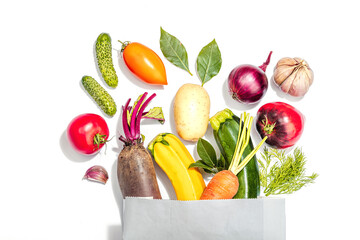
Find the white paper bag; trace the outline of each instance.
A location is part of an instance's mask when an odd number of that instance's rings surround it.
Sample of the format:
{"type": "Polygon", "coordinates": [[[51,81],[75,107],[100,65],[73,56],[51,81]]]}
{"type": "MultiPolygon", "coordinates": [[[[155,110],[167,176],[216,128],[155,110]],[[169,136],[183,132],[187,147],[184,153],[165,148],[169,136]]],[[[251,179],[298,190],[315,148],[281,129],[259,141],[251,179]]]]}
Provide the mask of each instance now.
{"type": "Polygon", "coordinates": [[[202,239],[207,240],[224,239],[229,240],[234,239],[238,240],[242,239],[247,240],[282,240],[286,239],[285,214],[285,199],[279,199],[270,198],[248,199],[216,200],[187,201],[167,200],[158,200],[134,198],[126,198],[124,201],[123,228],[123,240],[153,239],[160,240],[197,240],[202,239]]]}

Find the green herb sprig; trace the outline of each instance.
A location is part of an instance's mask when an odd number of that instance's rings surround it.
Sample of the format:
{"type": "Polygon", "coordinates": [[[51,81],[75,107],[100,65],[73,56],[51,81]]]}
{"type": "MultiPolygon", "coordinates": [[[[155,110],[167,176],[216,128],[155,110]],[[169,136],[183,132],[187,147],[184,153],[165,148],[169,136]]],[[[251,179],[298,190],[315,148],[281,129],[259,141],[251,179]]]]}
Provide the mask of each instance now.
{"type": "Polygon", "coordinates": [[[260,165],[260,181],[261,185],[264,189],[265,196],[283,194],[290,194],[301,189],[303,187],[309,184],[314,182],[318,175],[317,173],[313,173],[312,175],[308,176],[305,175],[305,170],[306,158],[304,154],[300,148],[295,148],[292,154],[285,155],[285,151],[265,147],[263,152],[261,153],[263,160],[259,159],[258,161],[260,165]]]}

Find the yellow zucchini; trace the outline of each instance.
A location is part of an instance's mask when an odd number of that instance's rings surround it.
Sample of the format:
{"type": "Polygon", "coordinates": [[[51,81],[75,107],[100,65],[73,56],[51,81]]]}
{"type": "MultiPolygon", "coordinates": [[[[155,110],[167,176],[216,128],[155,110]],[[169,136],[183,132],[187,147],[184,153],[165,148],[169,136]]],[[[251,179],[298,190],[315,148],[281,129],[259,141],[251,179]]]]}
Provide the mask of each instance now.
{"type": "Polygon", "coordinates": [[[200,199],[202,193],[205,188],[205,183],[201,174],[196,168],[188,168],[190,164],[195,162],[193,158],[183,143],[174,135],[170,133],[164,133],[156,136],[149,144],[148,148],[152,154],[156,162],[168,176],[174,188],[178,200],[196,200],[200,199]]]}

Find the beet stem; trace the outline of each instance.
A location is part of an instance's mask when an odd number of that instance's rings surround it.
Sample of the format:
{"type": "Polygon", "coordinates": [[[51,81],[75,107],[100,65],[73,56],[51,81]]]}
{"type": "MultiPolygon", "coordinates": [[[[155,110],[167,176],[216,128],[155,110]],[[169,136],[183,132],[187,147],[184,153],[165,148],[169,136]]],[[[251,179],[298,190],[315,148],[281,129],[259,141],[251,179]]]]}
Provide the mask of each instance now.
{"type": "Polygon", "coordinates": [[[144,103],[141,107],[139,111],[139,113],[136,120],[135,129],[135,134],[136,132],[135,139],[140,138],[140,122],[142,118],[142,114],[149,103],[156,95],[154,92],[144,103]]]}
{"type": "Polygon", "coordinates": [[[135,138],[133,139],[136,139],[136,135],[135,122],[137,118],[137,113],[139,108],[143,102],[146,96],[147,96],[147,92],[145,92],[141,97],[135,106],[133,110],[131,118],[130,127],[131,136],[135,138]]]}
{"type": "Polygon", "coordinates": [[[271,56],[272,55],[272,51],[270,51],[270,52],[266,61],[267,62],[265,62],[260,66],[258,67],[261,69],[265,72],[268,65],[269,65],[271,56]]]}
{"type": "Polygon", "coordinates": [[[123,136],[121,135],[119,138],[119,140],[123,142],[124,143],[128,142],[127,141],[127,139],[123,136]]]}
{"type": "Polygon", "coordinates": [[[129,126],[127,120],[127,111],[129,104],[131,100],[130,97],[126,103],[125,107],[123,107],[123,111],[122,120],[123,128],[125,136],[125,138],[129,140],[131,137],[130,131],[129,130],[129,126]]]}

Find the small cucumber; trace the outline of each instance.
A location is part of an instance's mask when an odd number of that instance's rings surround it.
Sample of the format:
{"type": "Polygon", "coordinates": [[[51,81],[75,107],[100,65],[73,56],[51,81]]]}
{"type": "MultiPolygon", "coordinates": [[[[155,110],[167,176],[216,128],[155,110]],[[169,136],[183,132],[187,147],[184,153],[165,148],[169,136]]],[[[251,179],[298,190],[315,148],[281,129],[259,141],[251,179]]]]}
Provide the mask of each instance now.
{"type": "Polygon", "coordinates": [[[107,115],[112,116],[116,113],[117,109],[115,102],[109,93],[93,78],[89,76],[84,76],[82,79],[82,84],[91,97],[93,98],[98,105],[107,115]]]}
{"type": "Polygon", "coordinates": [[[109,86],[114,88],[117,87],[118,83],[118,78],[113,64],[112,57],[112,48],[111,39],[108,33],[101,33],[98,37],[96,43],[96,54],[98,66],[103,78],[107,84],[109,86]]]}

